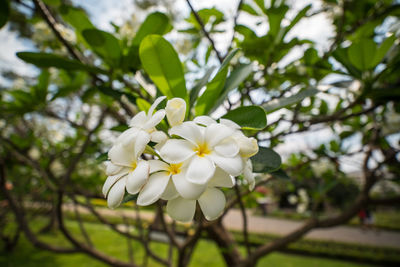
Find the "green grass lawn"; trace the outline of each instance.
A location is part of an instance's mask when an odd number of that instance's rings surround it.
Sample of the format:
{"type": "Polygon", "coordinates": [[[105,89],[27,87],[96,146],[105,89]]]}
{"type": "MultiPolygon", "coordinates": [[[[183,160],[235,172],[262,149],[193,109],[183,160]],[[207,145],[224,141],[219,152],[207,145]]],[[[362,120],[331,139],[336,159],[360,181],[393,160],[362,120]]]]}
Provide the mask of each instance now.
{"type": "MultiPolygon", "coordinates": [[[[15,266],[34,267],[38,266],[43,267],[58,266],[62,267],[77,266],[85,266],[98,267],[106,265],[84,254],[56,254],[46,251],[35,249],[26,239],[22,238],[13,252],[9,253],[2,251],[0,253],[0,266],[9,267],[15,266]]],[[[128,260],[127,245],[127,240],[100,224],[90,223],[86,223],[86,228],[97,248],[108,254],[123,260],[128,260]]],[[[259,262],[258,266],[281,266],[285,267],[294,266],[298,267],[307,266],[341,267],[350,266],[368,266],[349,262],[312,257],[297,256],[279,253],[274,253],[265,257],[259,262]]],[[[190,266],[195,267],[199,266],[216,267],[224,266],[223,260],[219,253],[217,248],[213,242],[207,241],[201,241],[196,248],[190,266]]],[[[67,241],[58,234],[52,233],[41,236],[42,240],[50,242],[55,245],[66,245],[67,241]]],[[[133,256],[137,264],[141,265],[144,253],[139,243],[132,242],[133,252],[133,256]]],[[[152,246],[158,254],[163,256],[167,255],[168,245],[160,243],[153,243],[152,246]]],[[[77,236],[79,232],[78,225],[72,221],[68,221],[67,226],[77,236]]],[[[42,225],[43,221],[35,222],[34,227],[38,229],[42,225]]],[[[161,266],[155,262],[150,260],[148,266],[161,266]]]]}

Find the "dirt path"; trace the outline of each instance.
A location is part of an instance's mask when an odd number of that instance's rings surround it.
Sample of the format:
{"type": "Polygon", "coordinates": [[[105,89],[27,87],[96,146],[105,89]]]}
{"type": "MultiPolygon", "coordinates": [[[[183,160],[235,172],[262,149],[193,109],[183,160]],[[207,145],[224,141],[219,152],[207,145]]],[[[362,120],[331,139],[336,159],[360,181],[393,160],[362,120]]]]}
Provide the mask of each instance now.
{"type": "MultiPolygon", "coordinates": [[[[304,237],[308,239],[326,241],[331,241],[366,245],[384,247],[390,247],[400,249],[400,232],[381,230],[364,230],[357,227],[339,226],[326,229],[318,229],[310,232],[304,237]]],[[[301,226],[303,222],[256,216],[249,214],[248,217],[248,228],[250,233],[263,233],[277,235],[284,235],[288,234],[301,226]]],[[[242,230],[242,217],[239,210],[231,210],[225,217],[223,221],[224,225],[231,230],[242,230]]],[[[121,209],[111,210],[107,208],[97,208],[98,212],[105,216],[126,216],[124,217],[135,219],[136,215],[134,211],[121,209]]],[[[141,212],[140,215],[144,220],[151,220],[154,216],[154,214],[150,212],[141,212]]],[[[64,206],[65,210],[73,211],[71,206],[64,206]]],[[[86,209],[80,208],[79,210],[84,213],[89,213],[86,209]]],[[[171,221],[168,217],[167,221],[171,221]]]]}

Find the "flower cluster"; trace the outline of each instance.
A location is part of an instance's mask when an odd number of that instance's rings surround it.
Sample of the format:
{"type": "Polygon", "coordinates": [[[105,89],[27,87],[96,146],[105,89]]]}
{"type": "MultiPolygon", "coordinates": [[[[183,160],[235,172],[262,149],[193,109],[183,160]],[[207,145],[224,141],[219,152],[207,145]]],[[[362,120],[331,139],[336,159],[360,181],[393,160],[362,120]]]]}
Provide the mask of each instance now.
{"type": "Polygon", "coordinates": [[[207,116],[200,116],[191,121],[184,121],[186,110],[186,102],[180,98],[175,98],[168,101],[165,108],[154,112],[156,108],[166,97],[158,97],[147,113],[141,112],[132,118],[129,129],[122,133],[108,153],[109,159],[106,163],[106,172],[108,177],[103,187],[103,194],[107,199],[109,208],[115,208],[121,204],[126,190],[130,194],[138,194],[137,204],[143,206],[150,205],[160,199],[167,200],[167,213],[176,220],[186,222],[192,220],[198,203],[206,219],[213,220],[220,216],[224,209],[226,201],[223,193],[220,188],[225,187],[229,188],[234,186],[235,182],[234,176],[242,175],[252,191],[254,184],[254,176],[251,162],[249,158],[258,152],[258,145],[256,139],[246,137],[240,130],[240,126],[230,120],[222,119],[218,122],[207,116]],[[155,128],[166,117],[170,127],[167,134],[155,128]],[[153,160],[143,154],[153,155],[153,160]]]}

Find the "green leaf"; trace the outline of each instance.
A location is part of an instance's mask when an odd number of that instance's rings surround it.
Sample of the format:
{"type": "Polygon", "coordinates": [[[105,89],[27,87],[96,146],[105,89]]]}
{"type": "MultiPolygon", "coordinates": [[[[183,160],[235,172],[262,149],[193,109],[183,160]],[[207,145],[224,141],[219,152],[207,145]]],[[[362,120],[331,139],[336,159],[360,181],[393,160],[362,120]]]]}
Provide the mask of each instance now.
{"type": "Polygon", "coordinates": [[[357,78],[361,78],[361,74],[359,70],[354,66],[353,66],[348,57],[348,48],[341,48],[339,47],[332,53],[333,57],[345,67],[348,72],[348,73],[357,78]]]}
{"type": "Polygon", "coordinates": [[[269,24],[270,28],[268,34],[270,34],[273,36],[277,36],[278,33],[281,28],[281,22],[289,8],[285,5],[282,5],[278,7],[272,7],[267,10],[266,14],[268,17],[269,24]]]}
{"type": "Polygon", "coordinates": [[[4,0],[0,1],[0,28],[2,28],[7,22],[9,18],[10,14],[10,8],[9,1],[7,0],[4,0]]]}
{"type": "Polygon", "coordinates": [[[145,100],[141,98],[137,98],[136,103],[136,104],[139,109],[139,110],[144,111],[147,113],[148,109],[149,110],[151,106],[151,104],[145,100]]]}
{"type": "Polygon", "coordinates": [[[153,34],[163,35],[167,33],[172,29],[172,24],[171,26],[170,20],[165,14],[158,12],[154,12],[147,16],[144,22],[140,26],[134,38],[133,37],[132,43],[129,49],[128,53],[124,59],[125,63],[124,63],[127,67],[131,67],[135,69],[139,68],[140,64],[139,53],[139,46],[142,40],[147,36],[153,34]]]}
{"type": "Polygon", "coordinates": [[[106,73],[105,71],[95,67],[85,65],[76,60],[69,59],[58,55],[46,53],[26,52],[19,52],[15,55],[26,62],[33,64],[41,68],[46,68],[53,67],[61,69],[70,70],[83,70],[87,71],[91,73],[106,73]]]}
{"type": "Polygon", "coordinates": [[[286,172],[281,169],[279,169],[277,170],[269,173],[273,176],[279,179],[287,180],[291,179],[290,178],[286,172]]]}
{"type": "Polygon", "coordinates": [[[295,104],[301,101],[306,98],[314,95],[318,93],[320,91],[314,88],[310,88],[312,89],[307,89],[300,92],[295,95],[289,97],[277,99],[268,102],[263,105],[264,110],[268,113],[270,113],[276,110],[295,104]]]}
{"type": "Polygon", "coordinates": [[[395,35],[393,35],[385,39],[377,50],[374,58],[371,64],[374,66],[375,66],[381,62],[387,53],[388,51],[392,46],[396,39],[395,35]]]}
{"type": "Polygon", "coordinates": [[[55,6],[59,6],[61,4],[61,0],[43,0],[43,1],[46,5],[55,6]]]}
{"type": "Polygon", "coordinates": [[[303,18],[306,14],[309,9],[310,9],[312,5],[310,4],[306,6],[300,11],[299,11],[295,17],[285,29],[285,35],[303,18]]]}
{"type": "Polygon", "coordinates": [[[172,26],[169,19],[164,13],[156,12],[149,15],[148,15],[144,22],[141,25],[132,41],[132,45],[135,46],[139,46],[142,40],[148,35],[155,34],[159,35],[163,35],[167,33],[172,30],[172,26]]]}
{"type": "Polygon", "coordinates": [[[63,19],[73,27],[75,28],[78,34],[81,34],[83,30],[88,29],[93,29],[95,28],[87,16],[84,10],[79,8],[74,7],[67,5],[61,5],[59,9],[61,15],[63,19]]]}
{"type": "Polygon", "coordinates": [[[92,48],[96,54],[97,54],[107,62],[110,66],[119,67],[120,64],[121,50],[118,39],[111,34],[107,32],[96,29],[87,29],[83,30],[82,34],[86,41],[92,48]]]}
{"type": "Polygon", "coordinates": [[[136,200],[138,196],[137,194],[135,195],[134,195],[129,194],[125,195],[121,203],[122,204],[126,203],[133,200],[133,201],[137,201],[136,200]]]}
{"type": "Polygon", "coordinates": [[[209,79],[215,68],[216,67],[212,67],[208,69],[206,73],[196,84],[190,91],[190,101],[191,105],[195,102],[201,89],[206,85],[209,79]]]}
{"type": "Polygon", "coordinates": [[[230,111],[221,118],[223,118],[228,119],[233,121],[239,125],[243,128],[250,129],[261,129],[265,128],[267,122],[266,120],[266,116],[265,112],[261,107],[257,106],[243,106],[236,109],[230,111]]]}
{"type": "Polygon", "coordinates": [[[230,91],[231,91],[236,88],[253,72],[253,68],[252,64],[240,64],[239,66],[234,69],[226,80],[224,87],[220,96],[214,105],[214,106],[211,110],[212,113],[219,106],[220,106],[227,97],[230,91]]]}
{"type": "Polygon", "coordinates": [[[263,147],[259,147],[259,152],[254,156],[251,159],[253,166],[253,172],[260,173],[274,172],[275,171],[279,169],[281,165],[281,159],[280,155],[276,153],[276,152],[269,148],[263,147]]]}
{"type": "Polygon", "coordinates": [[[208,83],[207,87],[203,94],[198,98],[195,107],[195,111],[196,115],[202,115],[207,114],[211,111],[221,94],[222,94],[225,83],[229,65],[230,61],[238,51],[237,48],[229,53],[222,63],[217,73],[210,83],[208,83]]]}
{"type": "Polygon", "coordinates": [[[248,4],[245,3],[241,5],[241,10],[246,12],[252,15],[257,16],[258,16],[258,14],[256,10],[248,4]]]}
{"type": "Polygon", "coordinates": [[[373,40],[367,39],[363,39],[356,42],[354,43],[349,47],[348,54],[350,61],[356,68],[362,71],[370,69],[376,66],[375,64],[374,66],[374,59],[376,52],[377,49],[376,44],[373,40]]]}
{"type": "Polygon", "coordinates": [[[188,99],[183,70],[182,65],[176,52],[170,43],[162,37],[158,35],[147,35],[140,44],[139,55],[144,69],[161,92],[164,95],[170,99],[174,97],[179,97],[188,101],[188,99]]]}
{"type": "Polygon", "coordinates": [[[115,126],[109,129],[113,131],[123,132],[128,129],[129,129],[129,126],[122,124],[120,125],[115,126]]]}

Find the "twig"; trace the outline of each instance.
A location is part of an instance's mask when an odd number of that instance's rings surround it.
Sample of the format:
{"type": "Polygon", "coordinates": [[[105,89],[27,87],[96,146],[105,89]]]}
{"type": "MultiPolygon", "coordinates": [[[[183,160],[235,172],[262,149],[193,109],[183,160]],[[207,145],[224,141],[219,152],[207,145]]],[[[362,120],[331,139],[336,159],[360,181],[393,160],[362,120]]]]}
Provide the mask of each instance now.
{"type": "Polygon", "coordinates": [[[247,253],[247,255],[251,255],[251,251],[248,236],[248,231],[247,216],[244,204],[243,203],[242,198],[239,187],[238,186],[238,181],[236,178],[236,182],[234,187],[235,189],[236,196],[238,200],[239,205],[241,212],[243,220],[243,233],[244,241],[247,253]]]}
{"type": "Polygon", "coordinates": [[[218,59],[220,62],[221,63],[223,62],[223,58],[220,54],[218,50],[217,50],[214,42],[210,35],[205,28],[205,26],[202,20],[198,14],[194,9],[190,2],[190,0],[186,0],[187,3],[192,12],[195,17],[196,20],[199,24],[202,30],[202,31],[211,44],[212,48],[216,54],[218,59]]]}

